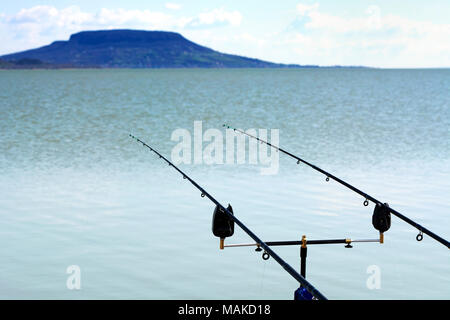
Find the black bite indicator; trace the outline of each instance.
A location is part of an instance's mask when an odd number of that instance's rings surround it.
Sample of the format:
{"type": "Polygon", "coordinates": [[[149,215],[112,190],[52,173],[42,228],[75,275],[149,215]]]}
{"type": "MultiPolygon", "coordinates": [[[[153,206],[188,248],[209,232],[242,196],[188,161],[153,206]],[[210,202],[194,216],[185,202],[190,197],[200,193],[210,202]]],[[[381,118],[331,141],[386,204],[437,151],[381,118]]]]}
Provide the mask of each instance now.
{"type": "MultiPolygon", "coordinates": [[[[212,224],[212,231],[215,236],[220,238],[220,249],[224,249],[224,239],[227,237],[231,237],[234,233],[234,222],[228,215],[221,207],[217,205],[214,210],[212,224]]],[[[233,209],[229,203],[227,210],[233,214],[233,209]]]]}
{"type": "Polygon", "coordinates": [[[377,203],[374,209],[374,210],[372,218],[372,223],[375,229],[376,229],[382,233],[386,232],[390,228],[391,224],[391,216],[389,208],[389,206],[387,203],[383,204],[377,203]]]}
{"type": "Polygon", "coordinates": [[[389,206],[387,203],[382,204],[378,202],[375,206],[372,218],[372,223],[375,229],[377,229],[380,233],[380,243],[384,243],[384,232],[385,232],[390,229],[391,223],[391,216],[389,206]]]}

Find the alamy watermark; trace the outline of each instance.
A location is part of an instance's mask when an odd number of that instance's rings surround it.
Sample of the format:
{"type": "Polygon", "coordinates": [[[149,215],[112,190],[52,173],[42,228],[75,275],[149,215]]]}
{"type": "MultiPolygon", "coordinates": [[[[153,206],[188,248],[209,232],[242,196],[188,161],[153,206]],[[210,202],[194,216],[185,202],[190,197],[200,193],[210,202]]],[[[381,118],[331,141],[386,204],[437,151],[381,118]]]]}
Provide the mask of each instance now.
{"type": "Polygon", "coordinates": [[[67,267],[66,272],[69,275],[67,279],[66,284],[67,289],[72,290],[80,290],[81,288],[81,270],[79,266],[77,265],[72,265],[67,267]]]}
{"type": "MultiPolygon", "coordinates": [[[[255,139],[249,137],[232,129],[225,129],[225,138],[222,130],[211,128],[203,131],[203,125],[202,121],[194,121],[193,134],[187,129],[180,128],[173,131],[171,135],[171,140],[179,143],[172,149],[171,156],[172,162],[177,165],[182,163],[187,164],[204,164],[208,165],[219,164],[244,164],[259,165],[263,166],[260,170],[261,175],[273,175],[278,173],[279,167],[279,152],[264,143],[260,143],[255,139]]],[[[275,146],[279,146],[279,129],[270,129],[270,140],[267,129],[246,129],[246,133],[265,141],[269,142],[275,146]]]]}
{"type": "Polygon", "coordinates": [[[381,289],[381,270],[379,266],[375,265],[371,265],[367,267],[366,272],[366,273],[371,275],[366,279],[366,285],[369,290],[377,289],[381,289]]]}

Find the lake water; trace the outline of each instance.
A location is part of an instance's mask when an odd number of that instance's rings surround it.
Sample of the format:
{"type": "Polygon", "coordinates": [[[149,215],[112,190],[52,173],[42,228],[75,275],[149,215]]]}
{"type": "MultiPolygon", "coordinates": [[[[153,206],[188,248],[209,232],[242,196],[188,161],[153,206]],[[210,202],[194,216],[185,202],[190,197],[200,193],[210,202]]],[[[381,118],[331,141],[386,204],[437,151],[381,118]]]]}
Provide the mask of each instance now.
{"type": "MultiPolygon", "coordinates": [[[[243,129],[256,128],[278,129],[281,146],[356,186],[445,238],[450,239],[450,70],[379,70],[375,69],[209,70],[90,70],[0,71],[0,299],[292,299],[297,283],[272,259],[265,261],[251,248],[229,248],[219,251],[219,241],[211,234],[211,219],[214,205],[176,172],[152,153],[128,137],[131,132],[169,157],[177,141],[171,141],[171,133],[180,127],[193,132],[194,120],[202,121],[203,129],[214,128],[224,131],[223,122],[243,129]],[[81,272],[81,290],[68,290],[66,268],[78,265],[81,272]]],[[[232,203],[236,216],[264,240],[298,240],[304,233],[310,239],[349,238],[356,239],[377,238],[378,234],[371,224],[373,205],[363,207],[363,198],[311,169],[281,154],[278,174],[260,175],[261,164],[224,165],[184,164],[179,166],[223,204],[232,203]]],[[[330,299],[450,299],[450,258],[448,249],[427,236],[420,242],[415,241],[418,231],[393,215],[391,228],[385,235],[385,244],[355,243],[352,250],[340,245],[309,246],[307,279],[330,299]],[[380,276],[379,288],[368,289],[369,266],[376,266],[380,276]]],[[[299,268],[299,247],[276,247],[276,251],[295,268],[299,268]]],[[[239,228],[227,243],[252,242],[239,228]]]]}

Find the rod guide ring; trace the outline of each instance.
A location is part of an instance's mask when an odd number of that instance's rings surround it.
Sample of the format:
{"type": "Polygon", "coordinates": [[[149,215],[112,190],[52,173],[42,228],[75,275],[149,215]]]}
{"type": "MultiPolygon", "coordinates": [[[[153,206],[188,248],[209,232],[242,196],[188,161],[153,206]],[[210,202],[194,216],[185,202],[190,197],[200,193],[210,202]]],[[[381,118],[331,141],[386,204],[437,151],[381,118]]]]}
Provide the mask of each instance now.
{"type": "Polygon", "coordinates": [[[423,239],[423,233],[421,230],[420,233],[416,236],[416,240],[418,241],[422,241],[423,239]]]}

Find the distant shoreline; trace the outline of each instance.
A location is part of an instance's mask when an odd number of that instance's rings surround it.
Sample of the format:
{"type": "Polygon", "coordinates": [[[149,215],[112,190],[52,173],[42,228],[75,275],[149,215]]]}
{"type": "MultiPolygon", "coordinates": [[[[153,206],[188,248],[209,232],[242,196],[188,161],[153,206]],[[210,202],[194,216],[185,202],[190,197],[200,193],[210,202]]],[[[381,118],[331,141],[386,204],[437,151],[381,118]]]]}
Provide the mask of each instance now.
{"type": "Polygon", "coordinates": [[[209,69],[345,69],[376,69],[372,67],[362,66],[339,66],[341,65],[331,66],[305,65],[297,65],[293,64],[285,65],[279,64],[272,66],[265,66],[255,67],[251,66],[233,67],[199,67],[195,66],[189,67],[141,67],[143,68],[135,67],[114,67],[90,66],[79,66],[67,64],[55,64],[49,63],[36,59],[25,58],[16,61],[0,60],[0,70],[76,70],[80,69],[105,70],[118,70],[122,69],[131,70],[147,70],[168,69],[172,69],[176,70],[181,69],[200,69],[204,70],[209,69]]]}
{"type": "Polygon", "coordinates": [[[276,64],[273,66],[262,66],[254,67],[250,66],[234,67],[201,67],[197,66],[187,67],[135,67],[120,67],[84,66],[79,66],[68,64],[55,64],[49,63],[36,59],[25,58],[16,61],[0,60],[0,70],[187,70],[191,69],[198,70],[206,70],[210,69],[217,70],[226,70],[230,69],[235,70],[241,70],[245,69],[249,70],[256,69],[260,70],[273,69],[279,70],[318,69],[360,69],[383,70],[443,70],[450,69],[450,67],[424,67],[402,68],[389,68],[381,67],[359,66],[350,66],[334,65],[330,66],[310,65],[282,64],[276,64]]]}
{"type": "MultiPolygon", "coordinates": [[[[206,68],[198,67],[181,68],[173,67],[149,68],[112,68],[108,67],[104,68],[98,67],[48,67],[16,68],[8,68],[0,67],[0,70],[16,71],[23,70],[34,70],[38,71],[45,70],[137,70],[201,70],[291,70],[314,69],[383,69],[385,68],[365,67],[300,67],[296,68],[274,67],[269,68],[263,67],[231,67],[223,68],[219,67],[215,68],[210,67],[206,68]]],[[[423,68],[426,69],[435,69],[433,68],[423,68]]],[[[415,68],[411,68],[412,70],[415,68]]]]}
{"type": "Polygon", "coordinates": [[[104,67],[106,68],[98,67],[42,67],[20,68],[7,68],[0,66],[0,71],[34,71],[32,70],[41,71],[46,70],[51,71],[58,70],[62,71],[85,70],[109,71],[114,70],[131,70],[136,71],[140,70],[144,71],[153,70],[302,70],[306,69],[310,70],[313,69],[318,70],[341,69],[348,69],[346,70],[354,69],[377,70],[450,70],[450,67],[424,67],[402,68],[367,67],[338,66],[302,67],[293,67],[289,68],[281,67],[269,67],[271,68],[263,67],[229,67],[225,68],[217,67],[218,68],[191,67],[187,68],[175,67],[147,68],[116,68],[104,67]]]}

